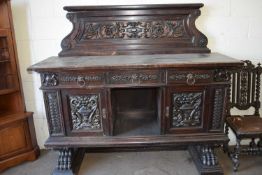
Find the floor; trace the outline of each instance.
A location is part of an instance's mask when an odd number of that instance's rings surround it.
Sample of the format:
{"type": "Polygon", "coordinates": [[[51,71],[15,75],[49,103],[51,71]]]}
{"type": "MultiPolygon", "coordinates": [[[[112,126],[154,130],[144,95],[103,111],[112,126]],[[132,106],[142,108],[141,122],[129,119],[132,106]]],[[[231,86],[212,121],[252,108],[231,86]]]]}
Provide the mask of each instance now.
{"type": "MultiPolygon", "coordinates": [[[[80,170],[79,175],[197,175],[198,172],[188,152],[186,151],[160,151],[158,152],[133,152],[111,153],[92,153],[86,154],[80,170]]],[[[57,153],[53,151],[42,151],[39,159],[33,162],[28,162],[5,171],[0,175],[49,175],[56,164],[57,153]]],[[[218,155],[220,161],[226,175],[234,174],[235,175],[262,175],[262,156],[241,157],[241,164],[238,173],[233,173],[231,163],[225,154],[219,150],[218,155]]]]}

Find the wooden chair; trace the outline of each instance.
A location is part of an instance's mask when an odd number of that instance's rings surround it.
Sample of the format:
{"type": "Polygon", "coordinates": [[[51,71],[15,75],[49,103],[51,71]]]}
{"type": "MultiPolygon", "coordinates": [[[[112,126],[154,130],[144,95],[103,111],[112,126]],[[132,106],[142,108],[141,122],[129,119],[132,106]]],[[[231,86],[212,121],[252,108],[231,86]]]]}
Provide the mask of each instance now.
{"type": "Polygon", "coordinates": [[[228,115],[226,119],[226,124],[225,131],[228,135],[229,126],[231,128],[236,137],[236,143],[235,147],[233,151],[228,151],[228,145],[225,147],[228,152],[233,163],[233,167],[234,171],[237,171],[239,166],[239,156],[243,154],[253,154],[257,155],[262,153],[262,119],[259,113],[260,103],[259,99],[260,97],[260,78],[262,71],[261,64],[259,63],[256,68],[250,61],[244,61],[244,66],[240,69],[231,71],[231,80],[232,84],[229,90],[230,94],[230,98],[228,108],[228,115]],[[235,107],[240,110],[247,110],[251,107],[255,108],[254,114],[250,115],[231,115],[229,110],[235,107]],[[249,146],[244,146],[240,144],[242,139],[251,139],[249,146]],[[257,143],[254,142],[258,139],[257,143]]]}

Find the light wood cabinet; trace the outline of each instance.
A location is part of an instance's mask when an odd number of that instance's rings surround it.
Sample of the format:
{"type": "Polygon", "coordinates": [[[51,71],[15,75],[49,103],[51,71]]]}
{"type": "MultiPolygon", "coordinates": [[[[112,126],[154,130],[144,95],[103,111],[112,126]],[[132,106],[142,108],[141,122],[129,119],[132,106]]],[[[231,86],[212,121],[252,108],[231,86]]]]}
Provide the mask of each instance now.
{"type": "Polygon", "coordinates": [[[32,112],[26,112],[22,89],[20,75],[18,67],[18,63],[12,18],[11,9],[9,0],[1,0],[0,3],[0,146],[0,172],[8,168],[18,164],[24,161],[30,160],[34,160],[38,157],[39,153],[39,148],[37,144],[36,139],[32,112]]]}

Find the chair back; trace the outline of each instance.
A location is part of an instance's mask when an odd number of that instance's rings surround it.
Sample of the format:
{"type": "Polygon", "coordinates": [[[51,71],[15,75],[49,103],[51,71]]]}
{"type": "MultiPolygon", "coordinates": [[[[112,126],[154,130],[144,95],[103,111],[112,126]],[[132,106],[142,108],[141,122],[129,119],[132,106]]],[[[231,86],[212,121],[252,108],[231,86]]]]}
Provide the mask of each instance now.
{"type": "Polygon", "coordinates": [[[257,66],[253,65],[251,61],[245,59],[243,67],[240,68],[235,70],[231,71],[231,86],[229,90],[230,91],[229,110],[229,112],[231,108],[235,107],[240,110],[246,110],[250,108],[250,107],[254,107],[255,111],[254,114],[255,115],[259,116],[260,100],[259,102],[260,94],[260,77],[262,72],[262,68],[260,63],[259,62],[257,66]]]}

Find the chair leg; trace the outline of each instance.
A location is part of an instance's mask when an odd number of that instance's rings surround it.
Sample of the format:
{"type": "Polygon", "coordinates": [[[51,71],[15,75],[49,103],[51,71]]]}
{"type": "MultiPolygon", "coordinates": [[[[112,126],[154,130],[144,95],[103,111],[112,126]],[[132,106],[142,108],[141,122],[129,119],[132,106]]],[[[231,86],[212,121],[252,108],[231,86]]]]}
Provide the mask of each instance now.
{"type": "Polygon", "coordinates": [[[262,153],[262,139],[261,137],[257,143],[257,145],[259,152],[260,156],[262,153]]]}
{"type": "Polygon", "coordinates": [[[254,139],[253,137],[249,144],[250,150],[251,155],[252,154],[256,154],[258,152],[255,141],[255,137],[254,139]]]}
{"type": "Polygon", "coordinates": [[[236,147],[234,149],[233,154],[232,152],[231,157],[233,164],[233,170],[236,172],[237,171],[240,164],[239,160],[240,152],[241,151],[240,148],[240,144],[241,140],[238,138],[237,137],[236,143],[236,147]]]}
{"type": "Polygon", "coordinates": [[[257,143],[257,146],[260,148],[262,148],[262,139],[261,137],[257,143]]]}
{"type": "MultiPolygon", "coordinates": [[[[229,153],[229,144],[228,146],[229,142],[225,143],[223,145],[223,152],[225,153],[229,153]]],[[[226,123],[225,125],[225,133],[228,137],[229,131],[229,127],[226,123]]]]}

